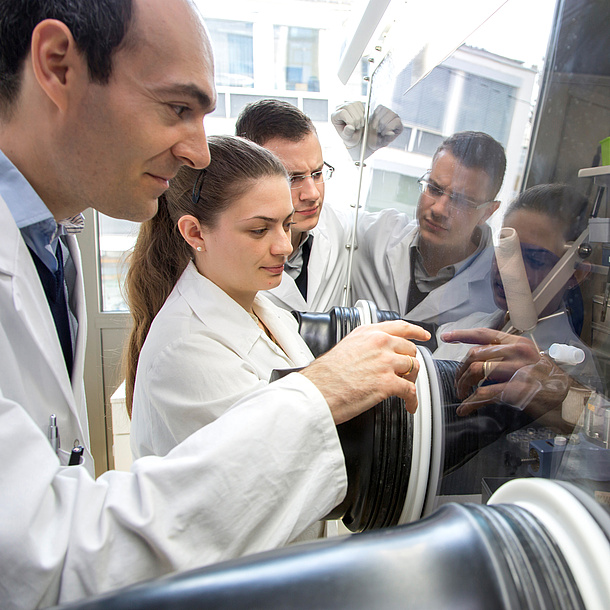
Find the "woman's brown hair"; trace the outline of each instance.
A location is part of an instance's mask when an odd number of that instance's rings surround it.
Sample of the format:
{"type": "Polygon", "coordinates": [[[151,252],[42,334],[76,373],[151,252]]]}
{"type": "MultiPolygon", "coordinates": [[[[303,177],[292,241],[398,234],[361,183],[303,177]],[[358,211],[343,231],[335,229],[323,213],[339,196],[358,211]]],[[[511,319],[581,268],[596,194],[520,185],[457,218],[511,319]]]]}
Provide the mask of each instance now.
{"type": "Polygon", "coordinates": [[[153,320],[167,299],[192,257],[192,250],[178,230],[177,223],[182,216],[191,215],[197,218],[201,224],[214,229],[219,215],[230,206],[232,202],[244,195],[261,178],[275,176],[288,177],[285,169],[281,163],[272,153],[252,142],[235,136],[212,136],[208,141],[212,161],[206,169],[198,170],[185,166],[181,168],[164,195],[159,198],[158,212],[152,219],[142,224],[132,253],[129,258],[129,268],[126,276],[125,291],[127,301],[133,320],[133,326],[124,354],[127,411],[131,417],[135,379],[139,355],[153,320]]]}

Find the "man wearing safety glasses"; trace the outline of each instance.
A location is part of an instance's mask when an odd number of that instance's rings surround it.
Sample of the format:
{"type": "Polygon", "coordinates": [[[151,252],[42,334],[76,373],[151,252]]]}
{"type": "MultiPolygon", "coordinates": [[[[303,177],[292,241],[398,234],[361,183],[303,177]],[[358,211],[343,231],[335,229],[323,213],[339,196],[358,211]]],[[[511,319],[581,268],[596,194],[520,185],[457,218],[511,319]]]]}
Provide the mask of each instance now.
{"type": "Polygon", "coordinates": [[[324,161],[321,147],[316,130],[310,118],[294,105],[275,99],[263,99],[245,106],[236,122],[236,135],[245,137],[270,150],[281,160],[289,174],[292,200],[294,211],[293,224],[291,228],[293,251],[286,262],[281,285],[266,293],[276,304],[288,310],[309,311],[325,311],[342,303],[348,258],[345,242],[351,223],[349,215],[324,204],[325,184],[332,176],[334,168],[324,161]]]}
{"type": "Polygon", "coordinates": [[[386,210],[378,215],[363,216],[358,228],[359,242],[353,281],[353,297],[372,299],[379,308],[393,310],[410,320],[440,324],[458,319],[475,311],[494,311],[489,278],[493,248],[490,228],[486,222],[499,206],[496,196],[502,184],[507,160],[502,146],[487,134],[480,132],[460,132],[445,140],[434,154],[431,169],[419,179],[420,194],[417,210],[417,219],[406,225],[397,221],[396,212],[386,210]]]}

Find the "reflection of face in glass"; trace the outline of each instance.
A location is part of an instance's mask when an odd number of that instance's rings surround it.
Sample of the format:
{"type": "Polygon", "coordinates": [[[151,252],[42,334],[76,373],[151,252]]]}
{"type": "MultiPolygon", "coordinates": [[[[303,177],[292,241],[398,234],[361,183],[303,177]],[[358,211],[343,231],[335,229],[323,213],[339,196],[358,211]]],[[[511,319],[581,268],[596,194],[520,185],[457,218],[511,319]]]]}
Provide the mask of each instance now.
{"type": "MultiPolygon", "coordinates": [[[[521,242],[521,252],[531,292],[533,292],[555,265],[559,261],[559,257],[547,250],[528,244],[521,242]]],[[[506,301],[504,289],[495,258],[494,257],[492,277],[494,294],[494,299],[499,308],[506,309],[506,301]]]]}
{"type": "MultiPolygon", "coordinates": [[[[519,209],[506,216],[503,227],[511,227],[515,229],[520,239],[522,256],[530,288],[533,292],[544,279],[559,260],[565,249],[565,239],[559,223],[554,219],[536,211],[519,209]]],[[[496,305],[502,309],[507,310],[504,287],[494,258],[492,273],[492,283],[496,305]]],[[[542,315],[547,315],[557,310],[565,292],[566,286],[546,308],[542,315]]]]}

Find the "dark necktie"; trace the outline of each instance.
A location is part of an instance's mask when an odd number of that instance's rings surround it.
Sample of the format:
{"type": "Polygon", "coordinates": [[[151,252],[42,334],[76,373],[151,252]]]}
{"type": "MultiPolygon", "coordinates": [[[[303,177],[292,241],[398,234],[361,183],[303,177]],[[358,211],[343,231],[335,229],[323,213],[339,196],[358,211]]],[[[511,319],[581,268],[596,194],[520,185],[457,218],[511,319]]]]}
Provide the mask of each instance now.
{"type": "Polygon", "coordinates": [[[302,246],[302,268],[295,282],[305,301],[307,301],[308,264],[311,248],[311,236],[308,236],[302,246]]]}
{"type": "Polygon", "coordinates": [[[58,240],[56,251],[58,264],[58,268],[56,272],[52,272],[30,248],[30,252],[45,292],[46,297],[53,317],[68,373],[71,375],[73,364],[73,353],[69,317],[64,284],[64,266],[63,255],[61,245],[58,240]]]}
{"type": "Polygon", "coordinates": [[[410,255],[411,274],[408,292],[407,305],[405,315],[407,314],[426,298],[428,294],[419,290],[415,278],[415,261],[416,253],[415,249],[411,249],[410,255]]]}

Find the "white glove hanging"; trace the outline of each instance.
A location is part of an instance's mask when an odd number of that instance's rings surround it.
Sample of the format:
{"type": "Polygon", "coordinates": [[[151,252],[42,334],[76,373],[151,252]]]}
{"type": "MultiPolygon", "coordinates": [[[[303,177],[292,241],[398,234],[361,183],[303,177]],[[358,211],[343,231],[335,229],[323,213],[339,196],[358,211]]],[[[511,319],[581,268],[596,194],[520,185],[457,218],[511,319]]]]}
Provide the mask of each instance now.
{"type": "MultiPolygon", "coordinates": [[[[340,105],[331,115],[331,121],[347,148],[353,160],[358,161],[360,157],[360,148],[364,131],[365,119],[365,107],[362,102],[358,101],[340,105]]],[[[403,131],[403,125],[399,115],[383,105],[378,105],[372,115],[369,126],[364,159],[368,158],[372,153],[392,142],[403,131]]]]}

